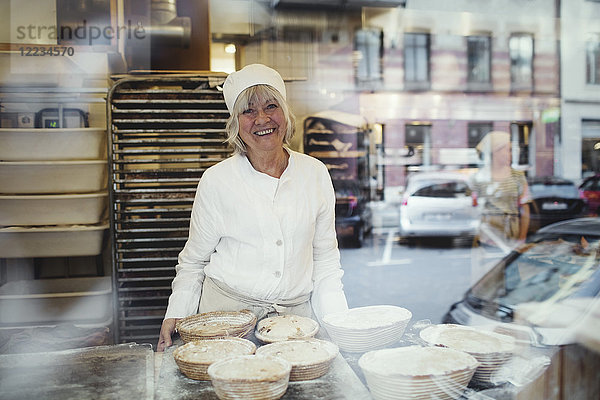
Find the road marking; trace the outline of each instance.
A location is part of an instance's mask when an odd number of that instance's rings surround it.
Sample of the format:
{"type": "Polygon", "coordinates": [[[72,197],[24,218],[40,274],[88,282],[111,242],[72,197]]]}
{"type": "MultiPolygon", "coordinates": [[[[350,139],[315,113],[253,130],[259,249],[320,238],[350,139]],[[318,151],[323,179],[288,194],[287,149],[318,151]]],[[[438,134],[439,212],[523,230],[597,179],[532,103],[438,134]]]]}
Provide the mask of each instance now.
{"type": "Polygon", "coordinates": [[[396,232],[395,230],[391,229],[388,233],[384,250],[382,257],[382,262],[389,262],[391,258],[392,249],[396,232]]]}
{"type": "MultiPolygon", "coordinates": [[[[444,258],[453,259],[466,259],[473,258],[473,255],[469,252],[470,253],[456,254],[446,254],[445,253],[444,258]]],[[[494,258],[500,259],[503,255],[499,253],[487,253],[483,255],[483,258],[487,259],[494,258]]]]}
{"type": "MultiPolygon", "coordinates": [[[[391,259],[392,252],[398,231],[394,228],[373,228],[373,234],[382,235],[387,234],[384,248],[381,259],[367,262],[368,266],[405,265],[410,263],[414,260],[410,258],[396,259],[391,259]]],[[[501,250],[497,250],[493,251],[487,251],[481,256],[485,259],[498,259],[502,258],[503,254],[501,250]]],[[[469,252],[468,253],[454,254],[451,253],[444,256],[449,259],[468,259],[473,257],[473,253],[469,252]]]]}
{"type": "Polygon", "coordinates": [[[395,236],[397,232],[395,229],[390,229],[387,233],[386,243],[382,255],[381,259],[377,261],[367,262],[367,266],[375,266],[398,265],[408,264],[413,260],[409,259],[391,259],[392,251],[394,244],[395,240],[395,236]]]}
{"type": "Polygon", "coordinates": [[[381,261],[377,261],[367,262],[367,265],[371,267],[372,266],[383,266],[400,265],[404,265],[409,264],[413,261],[410,259],[393,259],[395,260],[381,261]]]}

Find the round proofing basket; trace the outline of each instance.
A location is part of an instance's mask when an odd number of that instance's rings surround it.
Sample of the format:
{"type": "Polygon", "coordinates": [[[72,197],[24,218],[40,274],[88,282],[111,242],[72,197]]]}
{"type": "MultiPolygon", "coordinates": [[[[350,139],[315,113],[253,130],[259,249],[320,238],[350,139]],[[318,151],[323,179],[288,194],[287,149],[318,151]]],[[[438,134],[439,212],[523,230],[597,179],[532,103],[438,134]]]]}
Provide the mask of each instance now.
{"type": "Polygon", "coordinates": [[[268,344],[283,341],[310,338],[314,337],[317,333],[319,329],[319,324],[310,318],[288,314],[265,318],[258,322],[256,326],[255,337],[263,343],[268,344]],[[275,324],[280,324],[281,327],[289,328],[290,330],[287,334],[281,334],[285,329],[279,331],[275,324]]]}
{"type": "Polygon", "coordinates": [[[491,382],[493,377],[497,375],[498,371],[502,368],[505,363],[512,359],[513,354],[508,352],[491,359],[485,355],[474,353],[469,353],[477,359],[480,363],[480,367],[476,371],[472,380],[483,383],[487,383],[491,382]]]}
{"type": "Polygon", "coordinates": [[[358,361],[359,366],[363,372],[371,393],[375,399],[422,398],[457,399],[461,397],[473,375],[478,365],[477,360],[472,356],[464,352],[444,347],[429,347],[410,346],[372,351],[364,354],[358,361]]]}
{"type": "Polygon", "coordinates": [[[451,324],[432,325],[420,332],[420,337],[431,345],[447,347],[466,352],[477,359],[479,365],[472,379],[481,382],[490,382],[493,376],[502,366],[505,363],[511,359],[516,348],[516,343],[513,337],[473,327],[451,324]]]}
{"type": "Polygon", "coordinates": [[[252,332],[256,324],[257,317],[249,310],[244,310],[240,311],[219,311],[196,314],[182,319],[177,322],[176,328],[185,343],[195,340],[207,339],[228,336],[244,338],[252,332]]]}
{"type": "Polygon", "coordinates": [[[292,366],[290,374],[290,381],[299,381],[316,379],[324,375],[328,372],[333,361],[339,352],[338,346],[331,342],[312,338],[314,339],[293,340],[277,342],[261,346],[256,352],[257,355],[262,355],[285,358],[292,366]]]}
{"type": "Polygon", "coordinates": [[[291,368],[291,364],[282,358],[257,355],[247,355],[230,358],[213,363],[209,366],[208,372],[217,397],[222,400],[237,399],[248,399],[275,400],[281,398],[287,390],[291,368]]]}
{"type": "Polygon", "coordinates": [[[198,380],[210,380],[207,370],[212,363],[237,355],[249,355],[254,354],[256,347],[254,343],[246,339],[235,337],[223,337],[208,339],[191,341],[177,348],[173,353],[174,358],[177,365],[184,375],[191,379],[198,380]],[[198,360],[194,360],[193,353],[197,353],[201,355],[198,360]],[[192,353],[192,357],[188,356],[192,353]]]}

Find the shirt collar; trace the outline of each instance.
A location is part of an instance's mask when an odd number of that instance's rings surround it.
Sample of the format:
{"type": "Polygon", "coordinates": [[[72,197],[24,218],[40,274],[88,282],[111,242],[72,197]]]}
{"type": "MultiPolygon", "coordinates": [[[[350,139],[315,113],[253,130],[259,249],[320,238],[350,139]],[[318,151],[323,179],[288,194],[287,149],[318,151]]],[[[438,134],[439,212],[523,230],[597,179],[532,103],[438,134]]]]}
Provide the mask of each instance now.
{"type": "Polygon", "coordinates": [[[290,174],[294,167],[295,161],[295,155],[293,151],[284,146],[284,150],[288,153],[289,156],[288,160],[288,164],[286,168],[279,179],[258,171],[253,167],[246,155],[241,155],[244,172],[246,174],[263,177],[263,179],[273,180],[277,180],[281,181],[285,179],[290,174]]]}

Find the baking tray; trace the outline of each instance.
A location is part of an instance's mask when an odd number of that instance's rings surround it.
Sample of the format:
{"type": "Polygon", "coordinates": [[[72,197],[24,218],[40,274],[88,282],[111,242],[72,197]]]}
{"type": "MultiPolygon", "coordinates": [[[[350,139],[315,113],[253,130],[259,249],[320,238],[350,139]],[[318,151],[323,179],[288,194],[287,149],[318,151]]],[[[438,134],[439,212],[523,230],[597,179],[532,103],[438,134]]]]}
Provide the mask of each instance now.
{"type": "Polygon", "coordinates": [[[96,224],[107,218],[108,192],[99,192],[97,193],[75,194],[19,195],[0,195],[0,225],[6,226],[13,225],[60,225],[83,224],[96,224]]]}
{"type": "Polygon", "coordinates": [[[8,282],[0,287],[0,324],[35,324],[59,321],[63,322],[102,321],[108,319],[112,314],[112,295],[111,276],[103,277],[68,278],[55,279],[21,280],[8,282]]]}
{"type": "Polygon", "coordinates": [[[103,236],[108,227],[108,223],[103,224],[89,225],[54,226],[30,227],[10,227],[0,228],[0,258],[48,257],[68,257],[97,255],[102,252],[103,236]]]}
{"type": "Polygon", "coordinates": [[[10,161],[73,160],[94,160],[106,158],[106,130],[101,128],[71,128],[49,129],[1,128],[0,133],[0,160],[10,161]]]}
{"type": "Polygon", "coordinates": [[[0,161],[0,192],[6,194],[84,193],[98,192],[106,189],[108,165],[106,160],[74,160],[72,161],[0,161]]]}

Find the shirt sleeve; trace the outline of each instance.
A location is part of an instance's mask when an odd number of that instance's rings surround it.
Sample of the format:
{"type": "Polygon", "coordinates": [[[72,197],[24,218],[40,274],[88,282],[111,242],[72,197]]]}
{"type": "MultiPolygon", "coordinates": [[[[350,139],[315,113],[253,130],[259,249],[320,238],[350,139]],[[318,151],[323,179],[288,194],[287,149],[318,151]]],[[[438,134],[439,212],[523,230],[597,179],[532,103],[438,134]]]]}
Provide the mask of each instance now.
{"type": "Polygon", "coordinates": [[[313,290],[311,300],[314,312],[319,320],[327,314],[348,309],[346,297],[344,293],[341,279],[343,275],[335,228],[335,194],[329,173],[323,164],[320,182],[324,199],[318,212],[313,243],[313,290]]]}
{"type": "Polygon", "coordinates": [[[178,256],[178,262],[175,268],[176,275],[172,283],[172,292],[170,296],[165,318],[182,318],[197,313],[204,277],[204,268],[210,260],[210,256],[214,251],[219,239],[220,216],[214,196],[216,191],[211,189],[208,174],[205,173],[199,183],[192,209],[188,239],[183,249],[178,256]]]}

